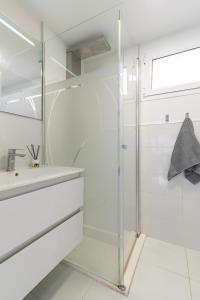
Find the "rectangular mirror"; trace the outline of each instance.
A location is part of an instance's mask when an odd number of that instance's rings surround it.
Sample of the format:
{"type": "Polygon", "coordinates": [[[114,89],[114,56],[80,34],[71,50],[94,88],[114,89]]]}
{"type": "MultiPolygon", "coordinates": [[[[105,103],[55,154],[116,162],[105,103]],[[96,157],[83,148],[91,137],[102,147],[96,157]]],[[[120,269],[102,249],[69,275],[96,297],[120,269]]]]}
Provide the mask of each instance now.
{"type": "Polygon", "coordinates": [[[0,37],[1,41],[0,46],[0,111],[36,119],[42,119],[42,43],[31,37],[17,26],[9,19],[0,13],[0,37]]]}

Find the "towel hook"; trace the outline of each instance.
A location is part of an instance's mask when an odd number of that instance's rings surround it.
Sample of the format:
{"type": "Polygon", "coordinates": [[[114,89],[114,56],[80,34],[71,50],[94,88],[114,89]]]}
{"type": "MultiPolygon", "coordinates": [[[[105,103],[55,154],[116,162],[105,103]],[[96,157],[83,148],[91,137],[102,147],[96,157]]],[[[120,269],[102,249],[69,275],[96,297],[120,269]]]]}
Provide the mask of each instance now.
{"type": "Polygon", "coordinates": [[[189,113],[186,113],[185,116],[185,118],[189,118],[189,113]]]}

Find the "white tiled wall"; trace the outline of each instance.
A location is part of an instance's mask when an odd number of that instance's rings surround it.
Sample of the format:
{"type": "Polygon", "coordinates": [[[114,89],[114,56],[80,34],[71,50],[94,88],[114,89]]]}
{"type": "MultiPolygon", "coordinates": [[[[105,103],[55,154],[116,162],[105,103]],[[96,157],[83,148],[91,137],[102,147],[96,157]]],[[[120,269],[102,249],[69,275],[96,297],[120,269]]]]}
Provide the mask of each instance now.
{"type": "MultiPolygon", "coordinates": [[[[189,112],[191,118],[194,122],[195,132],[200,142],[200,94],[199,90],[193,90],[174,94],[142,98],[141,107],[141,138],[140,142],[141,156],[141,176],[140,180],[141,184],[141,205],[142,231],[149,236],[195,249],[200,250],[200,240],[198,237],[198,232],[200,225],[200,183],[194,186],[181,175],[168,182],[167,176],[172,150],[182,123],[185,117],[185,113],[189,112]],[[165,115],[169,113],[170,123],[165,123],[165,115]]],[[[196,41],[196,46],[200,45],[198,37],[200,30],[197,28],[190,31],[161,39],[142,46],[141,49],[141,58],[147,59],[149,55],[155,55],[155,57],[160,53],[176,51],[177,48],[186,47],[190,48],[196,41]]],[[[142,94],[145,87],[146,67],[142,63],[142,94]]]]}

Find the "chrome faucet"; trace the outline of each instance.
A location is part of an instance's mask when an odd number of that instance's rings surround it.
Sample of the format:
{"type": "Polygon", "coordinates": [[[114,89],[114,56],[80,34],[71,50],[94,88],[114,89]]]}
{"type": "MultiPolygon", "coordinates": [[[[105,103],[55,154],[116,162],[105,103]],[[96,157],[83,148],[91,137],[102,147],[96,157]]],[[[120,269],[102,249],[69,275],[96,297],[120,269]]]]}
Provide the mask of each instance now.
{"type": "Polygon", "coordinates": [[[15,157],[24,157],[26,156],[25,152],[24,154],[16,153],[17,150],[25,150],[23,149],[8,149],[8,158],[7,171],[14,171],[15,169],[15,157]]]}

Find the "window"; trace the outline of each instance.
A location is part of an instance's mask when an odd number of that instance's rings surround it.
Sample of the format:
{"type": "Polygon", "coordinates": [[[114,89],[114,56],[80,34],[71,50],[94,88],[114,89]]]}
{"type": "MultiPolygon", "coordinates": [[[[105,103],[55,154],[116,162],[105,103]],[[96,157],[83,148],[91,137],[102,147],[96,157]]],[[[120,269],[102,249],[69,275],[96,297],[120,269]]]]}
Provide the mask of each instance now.
{"type": "Polygon", "coordinates": [[[176,87],[190,84],[199,82],[200,87],[200,48],[192,49],[178,53],[163,57],[154,59],[152,61],[152,75],[151,90],[158,90],[176,87]]]}

